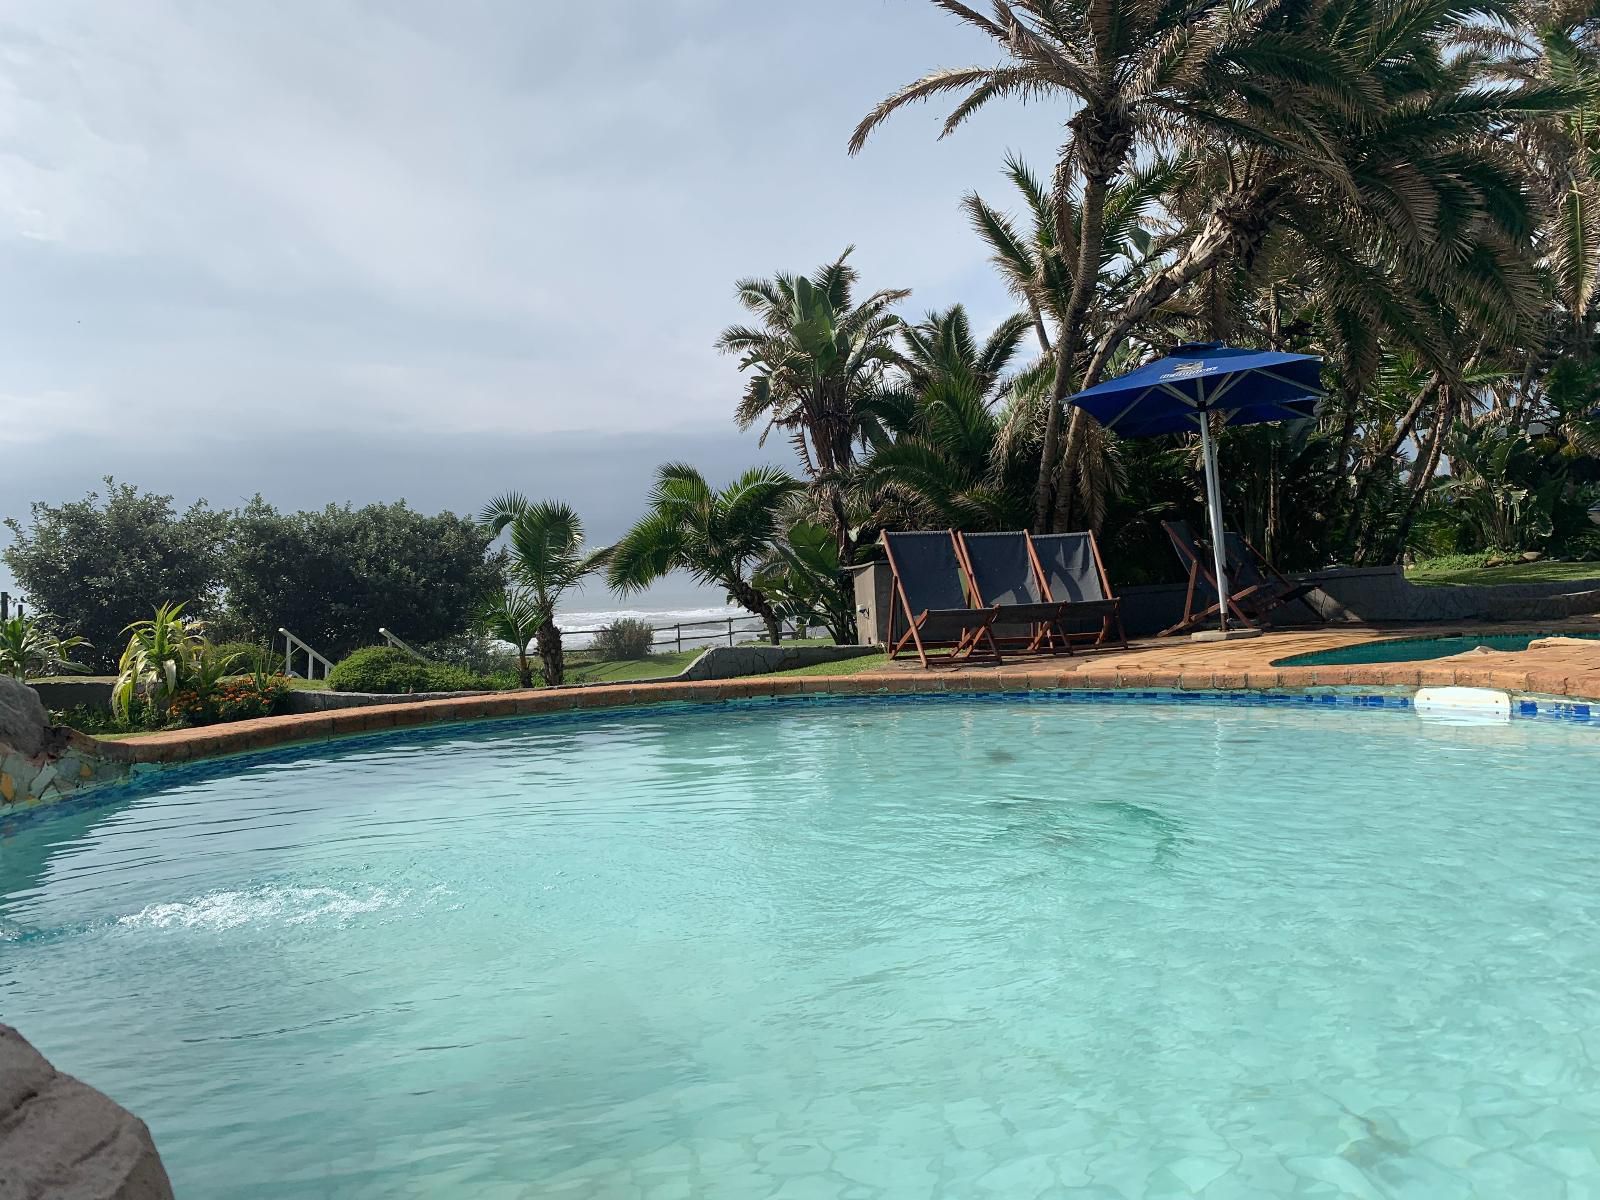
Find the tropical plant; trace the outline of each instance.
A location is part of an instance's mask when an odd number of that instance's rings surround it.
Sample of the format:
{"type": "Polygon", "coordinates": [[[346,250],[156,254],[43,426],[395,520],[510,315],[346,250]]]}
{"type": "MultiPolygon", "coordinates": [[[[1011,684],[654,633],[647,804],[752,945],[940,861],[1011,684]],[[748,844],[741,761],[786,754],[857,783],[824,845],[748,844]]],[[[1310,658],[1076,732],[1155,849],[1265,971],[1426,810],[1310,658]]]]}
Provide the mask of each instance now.
{"type": "Polygon", "coordinates": [[[1457,530],[1456,550],[1531,550],[1544,548],[1555,529],[1555,513],[1567,483],[1562,472],[1553,469],[1536,441],[1505,421],[1483,420],[1475,424],[1457,423],[1446,445],[1451,473],[1436,484],[1433,499],[1447,511],[1457,530]]]}
{"type": "Polygon", "coordinates": [[[801,627],[824,626],[836,644],[852,643],[856,635],[855,609],[852,586],[845,576],[836,541],[825,526],[802,520],[791,525],[785,538],[773,543],[774,556],[756,572],[755,583],[770,600],[778,616],[801,627]]]}
{"type": "Polygon", "coordinates": [[[529,656],[529,647],[546,621],[547,611],[528,591],[510,588],[495,593],[486,603],[480,616],[479,627],[483,632],[512,646],[515,652],[519,685],[524,688],[533,688],[533,674],[529,656]]]}
{"type": "Polygon", "coordinates": [[[995,0],[990,16],[955,0],[935,2],[993,39],[1006,55],[997,66],[935,72],[890,97],[859,125],[851,146],[858,150],[874,127],[903,105],[950,92],[964,95],[945,125],[948,133],[994,98],[1062,96],[1076,106],[1048,197],[1035,183],[1035,213],[1052,215],[1053,234],[1031,245],[969,203],[1013,287],[1036,314],[1055,317],[1054,380],[1047,400],[1035,490],[1035,525],[1069,520],[1081,438],[1061,433],[1060,401],[1073,387],[1093,385],[1133,340],[1159,350],[1184,323],[1194,335],[1229,336],[1249,310],[1266,307],[1270,341],[1285,343],[1279,278],[1288,278],[1352,375],[1339,403],[1337,445],[1347,451],[1360,435],[1359,391],[1376,363],[1374,331],[1416,351],[1441,380],[1422,412],[1427,443],[1416,456],[1412,501],[1432,476],[1443,431],[1471,402],[1461,378],[1488,343],[1530,344],[1539,300],[1530,239],[1535,225],[1520,164],[1508,150],[1507,134],[1571,104],[1571,91],[1527,82],[1488,87],[1483,55],[1447,52],[1470,18],[1447,0],[1408,5],[1355,5],[1329,0],[1280,5],[1150,5],[1128,0],[995,0]],[[1164,215],[1156,229],[1140,228],[1132,249],[1141,266],[1124,285],[1106,278],[1107,229],[1115,193],[1149,166],[1162,178],[1150,195],[1164,215]]]}
{"type": "Polygon", "coordinates": [[[122,631],[129,638],[119,662],[119,675],[113,687],[112,704],[115,715],[125,723],[131,721],[135,704],[143,704],[160,720],[169,716],[172,701],[181,690],[189,686],[208,649],[199,621],[185,615],[185,603],[165,602],[155,609],[152,618],[132,623],[122,631]]]}
{"type": "Polygon", "coordinates": [[[736,285],[740,303],[760,320],[760,327],[736,325],[724,330],[716,345],[721,352],[738,356],[740,370],[749,373],[745,394],[734,416],[741,430],[762,424],[762,443],[774,428],[788,435],[831,523],[842,554],[849,561],[856,547],[842,497],[842,479],[854,461],[856,445],[868,434],[864,408],[882,384],[886,371],[899,362],[893,338],[901,323],[892,308],[910,292],[902,289],[879,290],[858,303],[853,295],[860,276],[847,261],[854,248],[808,277],[781,273],[770,279],[743,279],[736,285]]]}
{"type": "Polygon", "coordinates": [[[623,594],[643,589],[674,570],[684,570],[699,581],[723,586],[731,601],[765,620],[772,644],[780,641],[782,619],[767,593],[752,579],[753,570],[777,554],[785,503],[802,490],[803,484],[772,466],[751,468],[723,490],[714,490],[698,470],[684,463],[669,463],[660,468],[649,498],[649,511],[612,549],[607,568],[607,585],[623,594]]]}
{"type": "Polygon", "coordinates": [[[605,566],[610,549],[586,550],[582,522],[574,510],[560,501],[531,502],[520,493],[510,492],[491,500],[480,515],[480,522],[495,535],[508,533],[510,559],[508,573],[513,582],[526,590],[540,614],[536,639],[546,685],[559,687],[564,681],[564,653],[561,632],[554,619],[561,597],[585,577],[605,566]]]}
{"type": "Polygon", "coordinates": [[[22,681],[64,674],[85,672],[89,669],[71,656],[76,649],[89,648],[84,638],[73,636],[64,638],[57,635],[48,616],[40,613],[30,617],[20,614],[0,621],[0,674],[22,681]]]}
{"type": "Polygon", "coordinates": [[[959,305],[902,330],[907,366],[902,384],[882,391],[871,403],[872,418],[886,436],[877,440],[860,476],[864,494],[872,496],[882,524],[985,529],[1025,527],[1029,511],[1029,459],[1037,446],[1031,435],[1048,380],[1037,366],[1010,377],[1005,374],[1029,329],[1026,316],[1005,319],[981,348],[973,337],[965,310],[959,305]]]}

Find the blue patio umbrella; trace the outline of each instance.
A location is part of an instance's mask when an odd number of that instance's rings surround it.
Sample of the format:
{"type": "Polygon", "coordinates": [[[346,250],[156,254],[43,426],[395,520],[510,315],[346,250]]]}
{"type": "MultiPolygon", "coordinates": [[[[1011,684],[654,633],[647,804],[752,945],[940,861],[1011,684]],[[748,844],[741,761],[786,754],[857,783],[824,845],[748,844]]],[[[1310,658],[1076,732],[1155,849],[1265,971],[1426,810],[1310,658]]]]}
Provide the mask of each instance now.
{"type": "Polygon", "coordinates": [[[1211,430],[1211,415],[1221,413],[1223,425],[1239,425],[1312,418],[1323,393],[1320,383],[1320,357],[1236,348],[1212,342],[1183,344],[1170,355],[1069,397],[1071,402],[1095,416],[1103,425],[1124,437],[1147,437],[1198,429],[1201,438],[1222,630],[1227,628],[1225,541],[1215,442],[1211,430]]]}

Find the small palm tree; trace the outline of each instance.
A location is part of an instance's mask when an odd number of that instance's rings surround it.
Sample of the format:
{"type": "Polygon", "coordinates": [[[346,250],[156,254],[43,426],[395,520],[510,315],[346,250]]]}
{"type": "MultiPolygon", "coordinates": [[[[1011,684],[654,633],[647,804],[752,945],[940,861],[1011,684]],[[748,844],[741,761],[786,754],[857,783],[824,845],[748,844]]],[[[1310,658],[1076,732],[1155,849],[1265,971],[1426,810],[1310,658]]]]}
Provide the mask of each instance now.
{"type": "Polygon", "coordinates": [[[624,593],[640,590],[674,570],[684,570],[702,582],[722,585],[731,600],[765,620],[772,644],[779,643],[780,615],[768,595],[752,581],[754,568],[775,556],[783,530],[782,514],[787,501],[804,489],[802,483],[772,466],[752,468],[723,490],[714,490],[693,466],[671,462],[661,467],[650,497],[650,511],[612,549],[606,578],[610,587],[624,593]]]}
{"type": "Polygon", "coordinates": [[[554,616],[562,595],[604,564],[608,550],[585,551],[582,521],[571,507],[559,501],[531,502],[515,491],[493,499],[481,512],[479,521],[496,534],[508,532],[511,556],[509,571],[513,581],[525,589],[540,614],[535,638],[546,684],[556,687],[564,682],[564,652],[561,633],[554,616]]]}
{"type": "Polygon", "coordinates": [[[71,658],[72,651],[81,647],[88,648],[89,644],[81,637],[60,638],[51,628],[49,618],[41,614],[30,618],[19,615],[0,622],[0,673],[21,681],[61,674],[85,672],[89,668],[71,658]]]}
{"type": "Polygon", "coordinates": [[[119,675],[112,693],[113,712],[125,722],[129,720],[135,698],[140,698],[160,715],[167,713],[176,694],[188,684],[207,647],[199,622],[184,615],[185,604],[168,602],[157,607],[151,619],[132,623],[122,631],[131,636],[119,662],[119,675]]]}
{"type": "Polygon", "coordinates": [[[819,511],[826,513],[846,562],[851,561],[855,546],[842,498],[842,481],[854,463],[856,446],[865,438],[864,407],[881,387],[886,371],[899,364],[893,338],[901,323],[892,308],[910,292],[899,289],[882,289],[859,301],[854,292],[860,276],[848,263],[849,249],[809,277],[778,273],[773,279],[744,279],[737,284],[740,303],[761,321],[759,327],[733,326],[723,331],[717,349],[739,357],[741,370],[748,374],[747,388],[734,417],[742,430],[762,423],[762,441],[773,428],[788,434],[812,486],[819,511]]]}
{"type": "Polygon", "coordinates": [[[545,620],[545,611],[528,591],[513,588],[501,590],[490,597],[479,616],[480,627],[485,634],[515,646],[520,686],[527,689],[533,687],[532,670],[528,652],[545,620]]]}

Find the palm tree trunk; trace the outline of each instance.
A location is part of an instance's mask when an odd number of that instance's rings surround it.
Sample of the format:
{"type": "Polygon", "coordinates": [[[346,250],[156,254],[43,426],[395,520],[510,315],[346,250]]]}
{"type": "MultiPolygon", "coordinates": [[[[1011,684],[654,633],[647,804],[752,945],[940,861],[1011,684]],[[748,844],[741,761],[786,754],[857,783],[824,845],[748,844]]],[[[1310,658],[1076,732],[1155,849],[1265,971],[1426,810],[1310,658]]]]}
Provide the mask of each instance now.
{"type": "MultiPolygon", "coordinates": [[[[1081,134],[1077,142],[1083,164],[1084,181],[1072,292],[1061,321],[1056,352],[1056,367],[1047,414],[1035,497],[1034,533],[1049,532],[1063,448],[1062,427],[1063,402],[1074,382],[1074,367],[1082,340],[1082,326],[1098,285],[1105,207],[1109,185],[1123,164],[1131,139],[1113,123],[1115,119],[1085,107],[1074,120],[1081,134]]],[[[1057,221],[1057,245],[1071,245],[1070,229],[1064,229],[1070,158],[1065,152],[1058,166],[1054,189],[1057,221]]],[[[1070,427],[1066,444],[1072,444],[1070,427]]]]}
{"type": "Polygon", "coordinates": [[[1108,361],[1135,327],[1183,288],[1220,262],[1231,251],[1247,262],[1251,260],[1268,234],[1272,213],[1288,192],[1277,180],[1257,184],[1242,193],[1224,196],[1208,215],[1202,227],[1178,259],[1146,281],[1127,302],[1099,342],[1084,373],[1081,387],[1088,388],[1098,383],[1108,361]]]}
{"type": "Polygon", "coordinates": [[[518,662],[519,684],[522,689],[529,689],[533,688],[532,671],[526,644],[518,645],[518,662]]]}
{"type": "MultiPolygon", "coordinates": [[[[1364,528],[1362,523],[1367,498],[1378,476],[1380,465],[1393,458],[1411,435],[1416,421],[1427,402],[1440,387],[1440,377],[1436,372],[1421,390],[1398,424],[1389,442],[1369,460],[1367,469],[1353,495],[1345,536],[1347,542],[1364,528]]],[[[1365,557],[1367,538],[1363,536],[1357,540],[1355,556],[1357,563],[1365,557]]]]}
{"type": "Polygon", "coordinates": [[[561,686],[564,682],[564,654],[561,632],[552,619],[547,618],[539,627],[536,634],[536,644],[542,663],[545,682],[547,686],[561,686]]]}
{"type": "Polygon", "coordinates": [[[1454,393],[1450,387],[1441,387],[1437,410],[1425,456],[1414,469],[1408,501],[1394,536],[1393,558],[1398,561],[1403,557],[1409,533],[1423,498],[1440,462],[1445,434],[1453,407],[1454,393]]]}
{"type": "Polygon", "coordinates": [[[742,607],[761,618],[766,625],[769,643],[773,645],[781,644],[781,620],[764,593],[744,579],[735,576],[723,581],[731,597],[742,607]]]}

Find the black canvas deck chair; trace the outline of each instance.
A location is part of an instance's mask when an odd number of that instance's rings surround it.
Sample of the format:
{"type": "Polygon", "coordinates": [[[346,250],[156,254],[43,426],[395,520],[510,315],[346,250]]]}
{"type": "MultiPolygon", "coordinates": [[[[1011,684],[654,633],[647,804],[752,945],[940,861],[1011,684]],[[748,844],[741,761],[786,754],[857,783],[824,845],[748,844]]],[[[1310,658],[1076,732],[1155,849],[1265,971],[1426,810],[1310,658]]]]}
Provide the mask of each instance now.
{"type": "Polygon", "coordinates": [[[1019,646],[1029,652],[1071,652],[1067,637],[1059,625],[1065,605],[1053,599],[1027,532],[958,533],[955,537],[975,605],[997,607],[996,629],[1023,629],[1017,634],[996,634],[996,642],[1005,646],[1019,646]]]}
{"type": "Polygon", "coordinates": [[[912,646],[924,668],[930,666],[929,649],[945,649],[950,652],[942,661],[1002,661],[992,630],[999,609],[974,607],[967,596],[964,571],[953,532],[883,532],[882,539],[892,576],[892,591],[888,639],[889,657],[894,660],[912,646]]]}
{"type": "MultiPolygon", "coordinates": [[[[1317,588],[1314,584],[1296,584],[1274,569],[1240,534],[1229,532],[1224,537],[1224,552],[1229,584],[1228,611],[1231,619],[1245,626],[1259,626],[1274,610],[1303,599],[1317,588]]],[[[1162,633],[1162,637],[1185,631],[1219,615],[1218,588],[1211,549],[1200,544],[1185,521],[1162,522],[1188,579],[1183,619],[1162,633]]],[[[1304,606],[1320,620],[1322,615],[1309,605],[1304,606]]]]}
{"type": "Polygon", "coordinates": [[[1049,597],[1061,606],[1056,628],[1069,644],[1103,645],[1114,642],[1126,649],[1128,644],[1122,621],[1119,598],[1113,592],[1093,532],[1083,532],[1029,536],[1049,597]]]}

